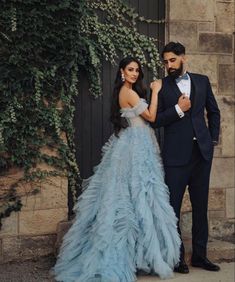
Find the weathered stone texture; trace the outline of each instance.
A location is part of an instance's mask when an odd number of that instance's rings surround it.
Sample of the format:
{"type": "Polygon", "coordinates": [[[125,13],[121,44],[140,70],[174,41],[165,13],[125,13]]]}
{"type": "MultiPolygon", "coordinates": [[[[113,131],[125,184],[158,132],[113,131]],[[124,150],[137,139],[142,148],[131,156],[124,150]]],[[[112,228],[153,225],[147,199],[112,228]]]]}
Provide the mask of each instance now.
{"type": "MultiPolygon", "coordinates": [[[[234,97],[230,96],[225,96],[218,100],[221,113],[221,138],[222,152],[222,156],[227,157],[234,157],[235,155],[235,148],[234,143],[235,137],[234,126],[235,118],[234,114],[235,106],[234,108],[235,101],[234,97]]],[[[232,164],[232,169],[234,169],[234,161],[232,161],[231,166],[232,164]]]]}
{"type": "Polygon", "coordinates": [[[231,95],[234,95],[235,88],[234,81],[235,76],[234,69],[234,64],[220,64],[219,67],[219,78],[218,82],[219,86],[219,90],[220,92],[231,93],[231,95]]]}
{"type": "Polygon", "coordinates": [[[4,237],[9,236],[17,235],[18,231],[18,213],[14,212],[12,212],[10,216],[2,219],[2,226],[0,232],[0,238],[4,237]]]}
{"type": "Polygon", "coordinates": [[[213,162],[212,167],[210,182],[210,187],[213,188],[225,187],[230,188],[234,188],[234,159],[232,158],[214,158],[213,162]]]}
{"type": "Polygon", "coordinates": [[[39,192],[35,195],[28,195],[21,197],[22,205],[23,205],[21,211],[29,210],[34,211],[32,210],[40,209],[41,207],[41,192],[39,192]]]}
{"type": "Polygon", "coordinates": [[[232,53],[233,49],[232,48],[232,40],[233,42],[232,34],[228,34],[210,33],[200,33],[199,36],[199,51],[209,53],[232,53]]]}
{"type": "Polygon", "coordinates": [[[2,239],[2,262],[4,262],[16,260],[25,260],[33,258],[34,259],[41,256],[45,256],[53,253],[54,246],[56,238],[56,235],[46,235],[42,236],[31,236],[11,237],[2,239]]]}
{"type": "Polygon", "coordinates": [[[216,31],[228,33],[232,33],[234,30],[234,2],[226,2],[222,1],[224,2],[217,2],[216,5],[216,15],[215,13],[216,21],[216,31]]]}
{"type": "Polygon", "coordinates": [[[181,232],[184,234],[189,234],[191,237],[192,221],[192,212],[186,212],[181,214],[180,224],[181,232]]]}
{"type": "Polygon", "coordinates": [[[2,263],[2,256],[3,258],[2,253],[2,239],[0,239],[0,263],[2,263]]]}
{"type": "Polygon", "coordinates": [[[59,177],[50,177],[47,181],[42,183],[38,193],[35,195],[26,196],[22,198],[22,200],[23,206],[22,211],[29,210],[44,209],[57,208],[66,208],[67,206],[67,192],[68,182],[67,178],[57,176],[59,177]]]}
{"type": "Polygon", "coordinates": [[[182,213],[187,212],[192,210],[190,199],[189,194],[187,189],[186,191],[183,199],[181,211],[182,213]]]}
{"type": "Polygon", "coordinates": [[[225,211],[212,211],[214,210],[208,212],[208,216],[210,219],[215,218],[225,218],[226,214],[225,211]]]}
{"type": "Polygon", "coordinates": [[[223,218],[213,218],[209,220],[209,234],[213,237],[221,238],[224,236],[230,236],[234,235],[234,220],[226,220],[223,218]]]}
{"type": "Polygon", "coordinates": [[[218,64],[233,64],[234,62],[234,60],[232,54],[225,54],[221,55],[217,55],[218,59],[218,64]]]}
{"type": "Polygon", "coordinates": [[[198,25],[198,31],[200,32],[204,32],[202,31],[207,32],[214,32],[215,30],[215,26],[214,22],[199,22],[198,25]]]}
{"type": "Polygon", "coordinates": [[[19,234],[22,235],[36,235],[45,234],[56,233],[57,224],[61,221],[66,219],[67,217],[67,208],[59,208],[55,209],[42,210],[28,211],[24,211],[20,212],[19,217],[19,234]]]}
{"type": "Polygon", "coordinates": [[[55,250],[54,248],[55,254],[56,255],[57,255],[62,242],[63,238],[68,231],[71,226],[73,222],[72,220],[68,221],[60,221],[62,222],[58,223],[57,228],[57,239],[55,245],[55,250]]]}
{"type": "MultiPolygon", "coordinates": [[[[210,211],[223,210],[225,209],[225,204],[226,200],[225,189],[210,189],[209,191],[208,208],[210,211]]],[[[190,200],[189,193],[190,192],[186,191],[183,201],[181,211],[183,213],[191,211],[192,209],[190,200]]]]}
{"type": "Polygon", "coordinates": [[[67,196],[68,186],[68,181],[66,178],[58,177],[54,177],[56,178],[51,178],[51,179],[50,183],[45,183],[42,188],[41,191],[41,207],[42,209],[53,208],[63,208],[61,207],[67,208],[67,202],[68,194],[67,196]]]}
{"type": "MultiPolygon", "coordinates": [[[[208,245],[207,249],[208,257],[212,260],[210,261],[217,262],[215,261],[221,262],[221,260],[229,260],[234,261],[234,254],[235,256],[234,249],[234,244],[220,240],[214,240],[214,239],[208,241],[208,245]]],[[[214,282],[217,280],[213,278],[213,282],[214,282]]],[[[206,273],[205,275],[207,275],[206,273]]]]}
{"type": "Polygon", "coordinates": [[[227,218],[235,218],[235,189],[226,189],[226,214],[227,218]]]}
{"type": "Polygon", "coordinates": [[[182,21],[186,20],[193,21],[213,21],[214,19],[214,11],[215,9],[214,0],[206,0],[208,1],[200,0],[170,0],[170,19],[173,20],[177,20],[182,21]]]}
{"type": "Polygon", "coordinates": [[[188,55],[188,69],[191,73],[192,72],[203,74],[208,76],[210,80],[210,82],[216,84],[218,80],[217,73],[217,56],[215,55],[210,55],[204,54],[206,55],[199,55],[196,54],[192,55],[188,55]]]}
{"type": "Polygon", "coordinates": [[[225,209],[225,190],[223,189],[210,189],[209,192],[209,197],[208,202],[209,200],[208,207],[208,208],[210,211],[223,210],[225,209]]]}
{"type": "Polygon", "coordinates": [[[170,35],[170,40],[173,41],[177,41],[181,43],[186,46],[187,46],[187,52],[193,51],[197,50],[197,24],[195,23],[187,23],[187,28],[185,28],[185,23],[179,22],[171,22],[170,25],[171,32],[170,35]]]}

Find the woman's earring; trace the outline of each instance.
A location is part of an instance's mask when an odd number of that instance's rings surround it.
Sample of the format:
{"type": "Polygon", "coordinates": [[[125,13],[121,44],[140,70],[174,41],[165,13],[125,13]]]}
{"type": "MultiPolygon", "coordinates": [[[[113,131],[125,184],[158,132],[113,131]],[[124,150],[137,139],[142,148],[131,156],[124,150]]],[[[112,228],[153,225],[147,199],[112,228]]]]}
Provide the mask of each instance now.
{"type": "Polygon", "coordinates": [[[123,73],[122,72],[121,77],[122,82],[125,82],[125,77],[123,73]]]}

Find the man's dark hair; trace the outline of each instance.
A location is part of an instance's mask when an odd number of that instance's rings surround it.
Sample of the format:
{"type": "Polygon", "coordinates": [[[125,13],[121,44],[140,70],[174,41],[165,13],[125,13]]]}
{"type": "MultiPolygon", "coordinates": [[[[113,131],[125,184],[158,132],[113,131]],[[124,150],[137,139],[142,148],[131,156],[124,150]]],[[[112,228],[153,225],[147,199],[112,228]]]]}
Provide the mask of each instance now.
{"type": "Polygon", "coordinates": [[[175,54],[176,55],[180,55],[185,54],[185,48],[181,43],[177,42],[169,42],[164,48],[161,54],[161,55],[163,59],[164,53],[171,52],[175,54]]]}

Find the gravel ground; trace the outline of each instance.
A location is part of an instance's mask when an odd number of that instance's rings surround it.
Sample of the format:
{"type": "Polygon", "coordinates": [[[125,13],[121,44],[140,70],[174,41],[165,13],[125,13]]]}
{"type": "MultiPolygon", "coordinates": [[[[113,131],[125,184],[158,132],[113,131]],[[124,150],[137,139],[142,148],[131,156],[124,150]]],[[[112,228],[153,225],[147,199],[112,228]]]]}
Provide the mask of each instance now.
{"type": "Polygon", "coordinates": [[[55,261],[55,257],[44,257],[34,261],[30,260],[22,262],[16,262],[8,263],[0,265],[0,282],[54,282],[54,279],[51,278],[49,272],[50,268],[54,265],[55,261]]]}
{"type": "MultiPolygon", "coordinates": [[[[49,271],[55,262],[55,257],[45,257],[35,261],[31,261],[8,263],[0,265],[0,282],[55,282],[50,276],[49,271]]],[[[176,274],[175,277],[169,280],[160,280],[158,277],[144,276],[138,278],[138,282],[158,282],[162,281],[167,282],[216,282],[234,282],[234,262],[228,263],[224,262],[220,264],[221,271],[217,273],[207,271],[196,268],[190,268],[190,274],[185,275],[181,274],[176,274]]]]}

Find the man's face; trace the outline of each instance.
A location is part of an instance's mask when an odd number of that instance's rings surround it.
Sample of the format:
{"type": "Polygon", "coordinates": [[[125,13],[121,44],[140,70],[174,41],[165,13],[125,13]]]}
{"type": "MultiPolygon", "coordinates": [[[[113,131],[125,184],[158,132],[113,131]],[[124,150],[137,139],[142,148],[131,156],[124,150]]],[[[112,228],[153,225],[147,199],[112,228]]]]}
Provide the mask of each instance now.
{"type": "Polygon", "coordinates": [[[183,74],[184,71],[185,55],[177,55],[172,52],[165,52],[163,56],[163,61],[168,74],[170,76],[174,78],[176,78],[183,74]]]}

